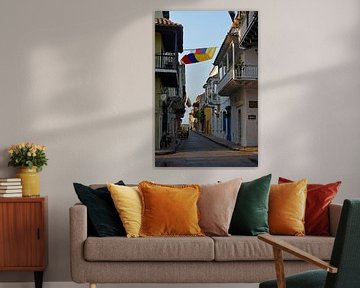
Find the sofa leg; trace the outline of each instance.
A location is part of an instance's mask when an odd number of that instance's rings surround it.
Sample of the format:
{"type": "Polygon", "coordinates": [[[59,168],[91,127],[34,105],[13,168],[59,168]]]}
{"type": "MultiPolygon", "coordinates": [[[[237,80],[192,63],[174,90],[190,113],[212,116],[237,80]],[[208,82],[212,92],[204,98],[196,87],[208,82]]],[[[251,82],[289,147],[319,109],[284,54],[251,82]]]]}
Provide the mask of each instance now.
{"type": "Polygon", "coordinates": [[[89,288],[96,288],[96,283],[89,283],[89,288]]]}

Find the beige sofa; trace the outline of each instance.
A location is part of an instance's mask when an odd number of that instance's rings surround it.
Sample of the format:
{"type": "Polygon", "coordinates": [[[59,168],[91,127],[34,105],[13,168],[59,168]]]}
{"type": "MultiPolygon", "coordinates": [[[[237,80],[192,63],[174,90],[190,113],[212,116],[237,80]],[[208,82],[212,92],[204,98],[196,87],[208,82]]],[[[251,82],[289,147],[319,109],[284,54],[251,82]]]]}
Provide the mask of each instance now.
{"type": "MultiPolygon", "coordinates": [[[[141,238],[111,237],[87,237],[87,207],[81,204],[77,204],[70,208],[70,233],[71,273],[73,281],[80,283],[90,283],[90,288],[95,288],[97,283],[251,283],[255,283],[274,278],[275,273],[271,246],[264,243],[253,236],[205,237],[163,237],[141,238]]],[[[330,259],[333,243],[342,206],[337,204],[331,204],[330,209],[331,237],[306,236],[302,237],[288,236],[279,236],[284,240],[326,261],[330,259]]],[[[284,254],[286,274],[290,274],[314,268],[309,264],[297,260],[290,255],[284,254]]]]}

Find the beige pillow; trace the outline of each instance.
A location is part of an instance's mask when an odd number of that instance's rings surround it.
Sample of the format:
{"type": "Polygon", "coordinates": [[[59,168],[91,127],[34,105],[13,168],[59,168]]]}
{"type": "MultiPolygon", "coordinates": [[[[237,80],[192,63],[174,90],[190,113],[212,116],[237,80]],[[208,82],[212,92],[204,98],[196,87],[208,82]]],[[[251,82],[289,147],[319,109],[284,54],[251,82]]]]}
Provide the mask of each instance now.
{"type": "Polygon", "coordinates": [[[238,193],[242,182],[242,178],[237,178],[226,182],[216,184],[200,185],[200,189],[201,191],[198,206],[200,217],[199,224],[203,232],[208,235],[225,236],[229,236],[228,232],[230,224],[238,193]]]}

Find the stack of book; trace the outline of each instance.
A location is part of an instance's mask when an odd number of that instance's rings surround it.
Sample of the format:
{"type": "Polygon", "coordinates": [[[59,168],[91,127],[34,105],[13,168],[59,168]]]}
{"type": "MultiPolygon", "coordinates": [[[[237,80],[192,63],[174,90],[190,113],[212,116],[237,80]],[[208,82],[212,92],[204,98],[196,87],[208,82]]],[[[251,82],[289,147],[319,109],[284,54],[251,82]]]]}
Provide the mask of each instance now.
{"type": "Polygon", "coordinates": [[[9,197],[22,197],[22,190],[21,179],[19,178],[0,178],[0,198],[9,197]]]}

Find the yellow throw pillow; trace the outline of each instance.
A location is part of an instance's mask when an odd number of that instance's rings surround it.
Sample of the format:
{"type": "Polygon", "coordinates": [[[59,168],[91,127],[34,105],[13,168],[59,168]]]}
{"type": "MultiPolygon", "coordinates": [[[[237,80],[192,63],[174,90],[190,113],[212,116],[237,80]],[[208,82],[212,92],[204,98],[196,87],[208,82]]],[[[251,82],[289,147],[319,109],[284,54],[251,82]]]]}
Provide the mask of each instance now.
{"type": "Polygon", "coordinates": [[[307,191],[307,179],[303,179],[297,182],[281,184],[275,184],[271,185],[269,197],[269,225],[270,233],[273,234],[290,235],[303,236],[305,233],[304,223],[307,191]]]}
{"type": "Polygon", "coordinates": [[[139,237],[139,232],[141,225],[141,213],[142,209],[140,192],[138,187],[123,186],[112,184],[107,184],[107,187],[110,192],[116,208],[127,234],[127,237],[139,237]]]}
{"type": "Polygon", "coordinates": [[[155,183],[144,181],[139,184],[139,188],[141,192],[143,212],[142,213],[142,223],[140,231],[140,236],[187,236],[191,235],[196,236],[204,236],[198,223],[199,221],[197,203],[200,193],[200,189],[199,185],[189,185],[179,186],[155,184],[155,183]]]}

